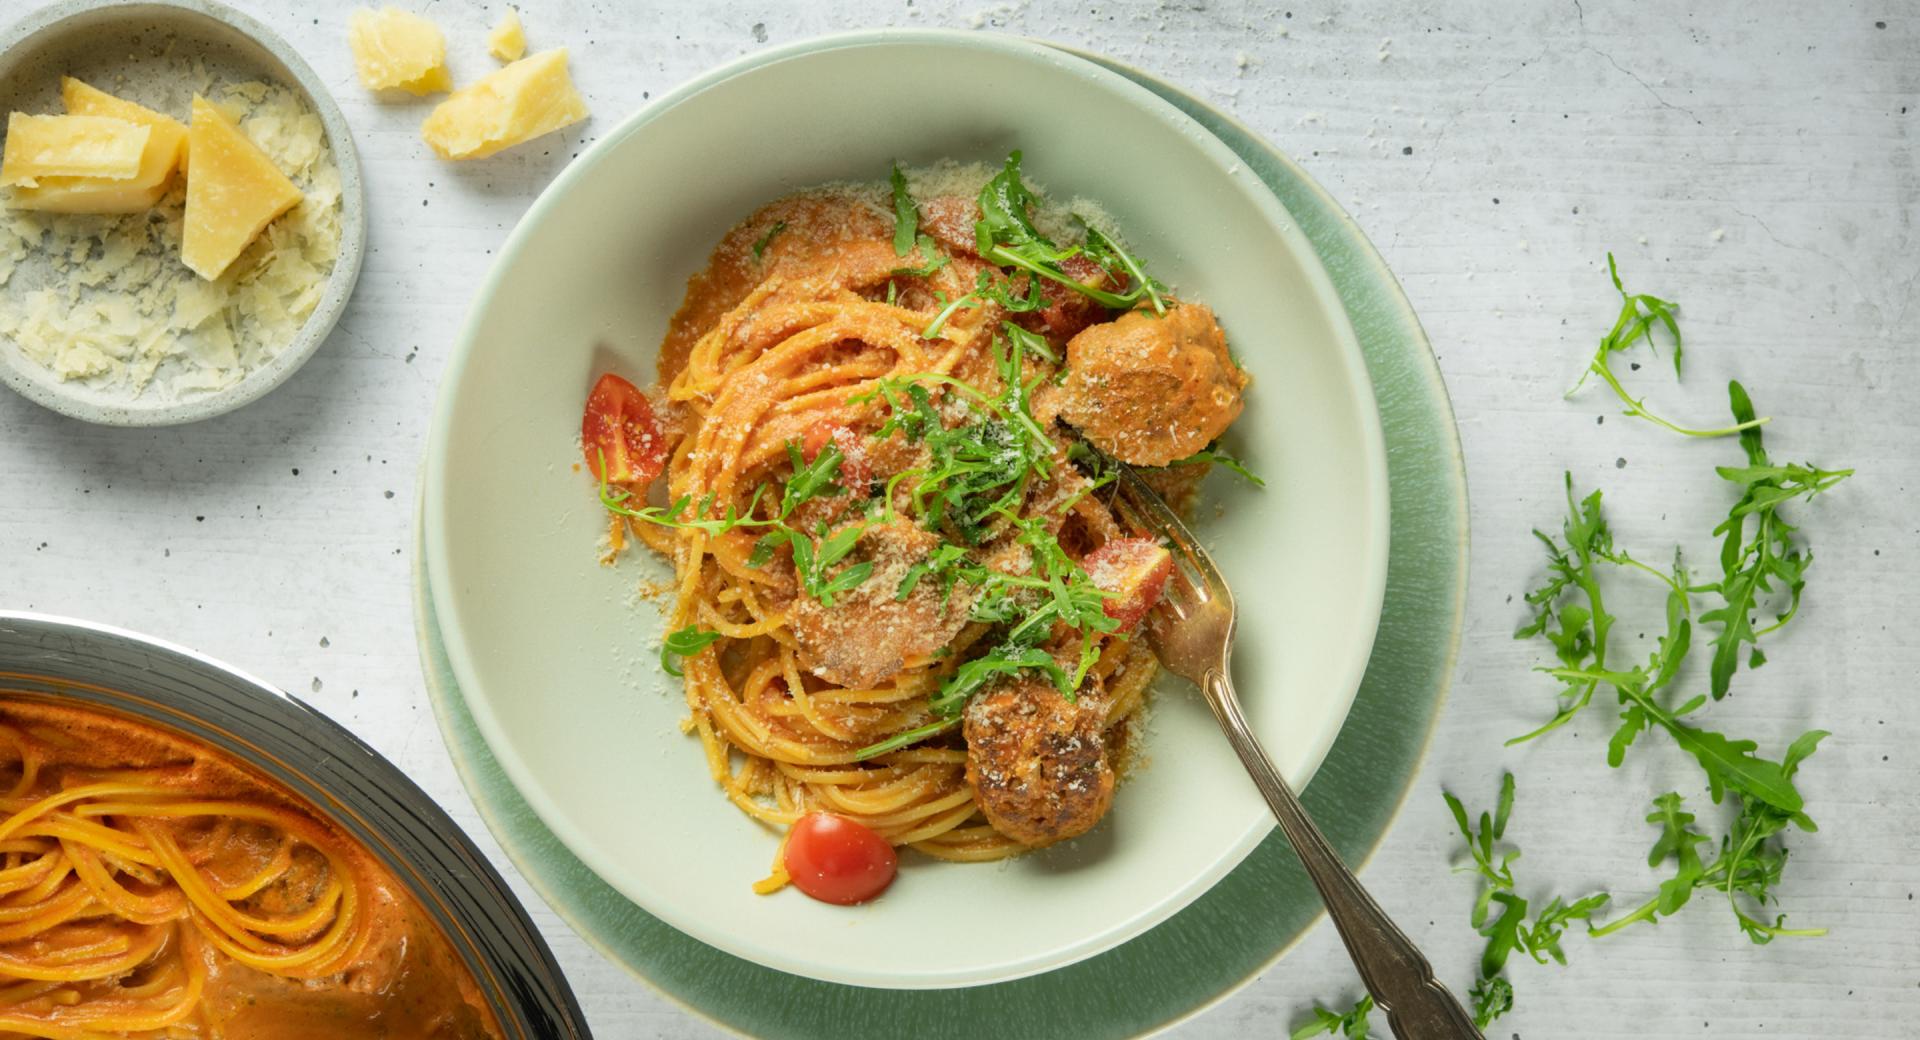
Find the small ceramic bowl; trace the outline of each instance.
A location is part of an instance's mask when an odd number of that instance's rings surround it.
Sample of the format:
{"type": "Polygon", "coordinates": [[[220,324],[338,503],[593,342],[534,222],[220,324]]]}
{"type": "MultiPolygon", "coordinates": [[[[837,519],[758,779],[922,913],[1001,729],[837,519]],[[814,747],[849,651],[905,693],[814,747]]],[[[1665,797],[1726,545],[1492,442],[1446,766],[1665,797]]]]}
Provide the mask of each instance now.
{"type": "MultiPolygon", "coordinates": [[[[152,387],[138,393],[64,380],[0,335],[0,380],[40,405],[79,419],[108,425],[155,426],[200,421],[246,405],[278,386],[311,357],[339,320],[357,279],[364,249],[364,196],[357,154],[347,125],[320,77],[281,37],[255,19],[211,0],[65,0],[42,9],[0,32],[0,116],[12,111],[57,112],[60,77],[69,74],[109,91],[136,74],[165,75],[185,61],[201,65],[214,84],[267,81],[294,91],[320,119],[341,184],[339,249],[320,300],[290,342],[262,360],[238,381],[214,391],[168,395],[152,387]]],[[[0,294],[27,291],[20,277],[0,283],[0,294]]]]}

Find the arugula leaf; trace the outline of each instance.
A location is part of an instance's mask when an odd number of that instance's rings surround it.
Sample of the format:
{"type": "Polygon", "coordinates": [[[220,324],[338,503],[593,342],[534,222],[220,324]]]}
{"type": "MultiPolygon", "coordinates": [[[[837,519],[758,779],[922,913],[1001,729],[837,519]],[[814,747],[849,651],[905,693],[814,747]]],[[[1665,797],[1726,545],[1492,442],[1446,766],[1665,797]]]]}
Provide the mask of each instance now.
{"type": "MultiPolygon", "coordinates": [[[[1812,551],[1796,545],[1796,529],[1777,512],[1780,506],[1797,498],[1812,499],[1851,475],[1852,469],[1829,471],[1806,465],[1775,465],[1769,458],[1758,426],[1749,426],[1741,431],[1740,442],[1750,464],[1744,467],[1718,467],[1719,476],[1742,488],[1742,496],[1713,534],[1722,538],[1720,560],[1723,578],[1709,589],[1719,595],[1722,605],[1701,615],[1702,622],[1718,626],[1711,668],[1711,694],[1716,701],[1726,695],[1743,646],[1752,646],[1751,668],[1765,663],[1757,645],[1760,635],[1780,629],[1797,614],[1812,551]],[[1772,625],[1756,631],[1752,616],[1762,598],[1774,592],[1777,581],[1789,600],[1772,625]]],[[[1735,420],[1745,422],[1755,411],[1745,390],[1738,382],[1729,382],[1729,396],[1735,420]]]]}
{"type": "Polygon", "coordinates": [[[599,482],[599,497],[604,509],[613,515],[675,529],[699,530],[713,537],[739,527],[765,526],[772,522],[754,518],[753,513],[766,487],[757,488],[744,513],[729,506],[722,517],[710,516],[712,499],[709,495],[696,508],[691,495],[683,495],[667,506],[644,506],[636,508],[629,504],[635,499],[633,493],[627,489],[610,485],[603,479],[599,482]]]}
{"type": "Polygon", "coordinates": [[[1011,152],[1002,170],[984,185],[977,199],[982,216],[975,226],[977,252],[983,259],[998,266],[1013,267],[1037,279],[1046,279],[1088,297],[1111,309],[1132,309],[1142,298],[1148,299],[1160,314],[1165,310],[1159,286],[1146,276],[1141,264],[1096,230],[1088,235],[1089,246],[1058,247],[1033,225],[1030,212],[1040,201],[1022,181],[1020,173],[1021,151],[1011,152]],[[1129,290],[1118,293],[1088,285],[1071,276],[1060,265],[1066,260],[1083,254],[1107,271],[1117,284],[1125,281],[1129,290]]]}
{"type": "Polygon", "coordinates": [[[902,732],[875,744],[859,749],[854,756],[855,761],[863,761],[923,741],[960,725],[962,719],[957,715],[952,717],[940,719],[902,732]]]}
{"type": "Polygon", "coordinates": [[[909,567],[896,588],[895,599],[903,603],[909,598],[921,580],[931,575],[941,585],[943,597],[949,597],[953,588],[963,575],[960,565],[966,558],[964,548],[951,543],[944,543],[926,558],[909,567]]]}
{"type": "MultiPolygon", "coordinates": [[[[896,267],[889,272],[891,276],[927,278],[951,263],[953,258],[938,249],[937,243],[929,236],[922,234],[915,241],[914,249],[909,250],[910,254],[917,250],[917,256],[928,258],[919,267],[909,266],[896,267]]],[[[890,293],[893,293],[892,282],[889,282],[890,293]]],[[[889,303],[895,302],[891,297],[889,303]]]]}
{"type": "Polygon", "coordinates": [[[783,488],[778,518],[783,520],[790,516],[798,506],[816,497],[832,497],[844,493],[846,488],[836,483],[844,456],[838,447],[829,440],[810,463],[805,459],[798,439],[787,441],[786,450],[793,471],[783,488]]]}
{"type": "Polygon", "coordinates": [[[1144,291],[1156,313],[1164,315],[1167,309],[1162,294],[1163,287],[1145,273],[1143,265],[1116,242],[1076,215],[1075,221],[1084,233],[1086,255],[1107,270],[1124,272],[1129,284],[1137,286],[1144,291]]]}
{"type": "Polygon", "coordinates": [[[786,545],[792,531],[784,526],[771,531],[757,539],[747,561],[747,566],[758,569],[770,561],[778,547],[786,545]]]}
{"type": "Polygon", "coordinates": [[[908,191],[905,175],[897,162],[892,165],[890,177],[893,205],[896,221],[893,242],[896,255],[904,257],[914,250],[919,221],[918,208],[908,191]]]}
{"type": "Polygon", "coordinates": [[[861,561],[847,566],[834,575],[828,571],[849,554],[868,527],[867,523],[849,524],[831,532],[823,520],[818,526],[818,539],[787,527],[785,542],[790,547],[804,591],[828,607],[833,606],[835,597],[858,587],[870,577],[874,569],[873,561],[861,561]]]}
{"type": "Polygon", "coordinates": [[[1040,357],[1050,364],[1059,365],[1062,359],[1055,352],[1044,336],[1021,327],[1011,322],[1003,322],[1002,331],[1013,349],[1023,353],[1030,353],[1040,357]]]}
{"type": "Polygon", "coordinates": [[[1674,301],[1648,294],[1630,294],[1620,283],[1620,270],[1611,253],[1607,253],[1607,276],[1613,279],[1613,290],[1620,293],[1620,314],[1600,341],[1593,358],[1567,393],[1569,398],[1585,386],[1587,376],[1598,376],[1626,406],[1626,414],[1637,416],[1686,437],[1726,437],[1768,422],[1765,418],[1744,418],[1732,426],[1721,426],[1712,430],[1691,430],[1650,412],[1644,397],[1636,397],[1628,392],[1613,368],[1613,356],[1644,343],[1651,352],[1659,354],[1659,347],[1653,343],[1653,327],[1665,328],[1674,348],[1674,378],[1680,378],[1680,359],[1687,345],[1680,333],[1680,322],[1674,318],[1674,301]]]}
{"type": "Polygon", "coordinates": [[[756,261],[760,261],[763,257],[764,252],[775,236],[787,228],[787,223],[783,220],[774,223],[762,238],[757,241],[752,247],[752,252],[756,261]]]}
{"type": "Polygon", "coordinates": [[[1591,924],[1592,915],[1609,901],[1609,895],[1601,891],[1569,903],[1556,894],[1536,913],[1530,914],[1530,901],[1517,893],[1512,867],[1520,851],[1500,845],[1512,810],[1516,788],[1510,771],[1503,776],[1495,811],[1480,813],[1477,829],[1460,799],[1443,790],[1442,795],[1466,843],[1473,864],[1457,869],[1475,871],[1482,880],[1469,922],[1487,941],[1470,995],[1474,1004],[1476,1025],[1484,1027],[1513,1007],[1512,983],[1502,975],[1512,954],[1520,951],[1539,963],[1566,963],[1561,941],[1567,927],[1576,922],[1591,924]],[[1499,906],[1497,917],[1491,910],[1499,906]]]}
{"type": "Polygon", "coordinates": [[[983,300],[999,304],[1004,309],[1011,313],[1027,313],[1039,311],[1050,305],[1051,301],[1043,295],[1041,279],[1030,277],[1026,279],[1026,291],[1024,295],[1013,292],[1014,280],[995,276],[994,271],[983,271],[977,276],[974,294],[983,300]]]}
{"type": "Polygon", "coordinates": [[[1565,966],[1566,960],[1560,945],[1560,939],[1567,926],[1576,921],[1591,925],[1592,915],[1610,901],[1609,893],[1599,892],[1570,903],[1563,903],[1562,898],[1556,895],[1537,914],[1527,932],[1524,948],[1536,962],[1544,964],[1549,960],[1565,966]]]}
{"type": "Polygon", "coordinates": [[[1217,442],[1184,459],[1175,460],[1169,466],[1182,466],[1209,463],[1221,466],[1236,474],[1256,487],[1263,488],[1267,485],[1264,480],[1249,469],[1241,460],[1219,448],[1217,442]]]}
{"type": "MultiPolygon", "coordinates": [[[[1692,826],[1697,817],[1685,811],[1682,797],[1673,791],[1657,797],[1647,821],[1661,828],[1649,857],[1649,865],[1657,868],[1671,859],[1675,873],[1659,885],[1656,895],[1622,917],[1591,929],[1594,937],[1606,936],[1639,922],[1652,922],[1678,912],[1698,889],[1717,889],[1725,895],[1740,927],[1753,943],[1764,944],[1779,936],[1819,936],[1825,929],[1785,929],[1785,915],[1777,915],[1771,923],[1749,914],[1739,901],[1741,897],[1763,906],[1774,901],[1772,888],[1780,882],[1788,854],[1778,836],[1790,823],[1810,832],[1817,828],[1803,813],[1789,813],[1760,799],[1745,799],[1731,831],[1719,841],[1719,856],[1711,863],[1704,863],[1698,849],[1712,840],[1692,826]]],[[[1810,731],[1792,744],[1781,766],[1788,778],[1826,735],[1824,731],[1810,731]]]]}
{"type": "Polygon", "coordinates": [[[1312,1020],[1294,1029],[1290,1035],[1290,1040],[1308,1040],[1312,1037],[1324,1035],[1339,1035],[1355,1040],[1365,1040],[1370,1036],[1368,1016],[1374,1005],[1371,996],[1362,996],[1350,1010],[1340,1013],[1317,1005],[1312,1020]]]}
{"type": "Polygon", "coordinates": [[[1625,415],[1642,417],[1677,434],[1694,437],[1721,437],[1758,427],[1770,420],[1747,417],[1728,427],[1709,429],[1692,429],[1680,426],[1655,414],[1647,408],[1644,398],[1632,398],[1611,367],[1612,358],[1644,342],[1649,350],[1658,353],[1652,330],[1663,328],[1671,340],[1676,378],[1680,377],[1684,343],[1674,311],[1677,304],[1648,294],[1629,294],[1623,287],[1613,255],[1609,252],[1607,258],[1611,282],[1623,301],[1615,324],[1601,339],[1594,355],[1579,380],[1567,393],[1568,398],[1578,392],[1589,375],[1598,376],[1616,395],[1625,406],[1625,415]]]}
{"type": "MultiPolygon", "coordinates": [[[[970,698],[985,688],[993,679],[1013,676],[1025,670],[1043,671],[1059,686],[1065,686],[1068,680],[1065,672],[1048,651],[1037,646],[1021,646],[1007,642],[992,649],[982,656],[962,663],[929,702],[935,712],[945,717],[956,717],[970,698]]],[[[1072,700],[1071,692],[1062,694],[1072,700]]]]}
{"type": "Polygon", "coordinates": [[[669,634],[664,638],[660,655],[662,669],[673,677],[683,677],[683,672],[673,662],[675,658],[683,658],[696,653],[722,638],[720,633],[702,628],[696,623],[685,627],[669,634]]]}
{"type": "Polygon", "coordinates": [[[934,292],[935,300],[941,304],[941,308],[921,333],[922,338],[928,340],[940,339],[945,326],[957,312],[963,309],[974,309],[983,305],[976,293],[968,293],[947,301],[944,293],[934,292]]]}
{"type": "Polygon", "coordinates": [[[1512,1009],[1514,1000],[1513,990],[1510,982],[1503,976],[1491,977],[1479,976],[1468,993],[1473,1006],[1474,1022],[1483,1028],[1499,1017],[1512,1009]]]}

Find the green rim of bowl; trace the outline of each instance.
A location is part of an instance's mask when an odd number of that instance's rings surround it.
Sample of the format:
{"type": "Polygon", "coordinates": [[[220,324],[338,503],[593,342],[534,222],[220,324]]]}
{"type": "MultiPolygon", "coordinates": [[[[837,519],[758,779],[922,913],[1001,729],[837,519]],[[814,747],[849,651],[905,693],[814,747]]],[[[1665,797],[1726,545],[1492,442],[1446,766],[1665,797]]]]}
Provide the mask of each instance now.
{"type": "MultiPolygon", "coordinates": [[[[1321,916],[1320,904],[1291,848],[1275,831],[1228,876],[1174,917],[1117,948],[1042,975],[967,989],[908,991],[869,989],[800,978],[731,956],[678,932],[622,897],[569,852],[528,807],[488,750],[453,678],[432,609],[421,552],[415,552],[414,604],[429,697],[456,766],[482,817],[522,875],[583,938],[671,999],[722,1028],[752,1036],[802,1038],[911,1033],[926,1040],[1017,1035],[1135,1036],[1166,1027],[1225,998],[1280,958],[1321,916]]],[[[1348,863],[1364,864],[1405,800],[1434,728],[1458,650],[1467,576],[1467,506],[1464,467],[1449,400],[1423,330],[1382,259],[1348,215],[1298,167],[1244,126],[1176,87],[1099,55],[1070,51],[1145,86],[1213,132],[1262,179],[1306,233],[1332,280],[1363,350],[1385,433],[1391,489],[1391,543],[1386,600],[1365,678],[1339,737],[1304,795],[1306,806],[1348,863]]]]}

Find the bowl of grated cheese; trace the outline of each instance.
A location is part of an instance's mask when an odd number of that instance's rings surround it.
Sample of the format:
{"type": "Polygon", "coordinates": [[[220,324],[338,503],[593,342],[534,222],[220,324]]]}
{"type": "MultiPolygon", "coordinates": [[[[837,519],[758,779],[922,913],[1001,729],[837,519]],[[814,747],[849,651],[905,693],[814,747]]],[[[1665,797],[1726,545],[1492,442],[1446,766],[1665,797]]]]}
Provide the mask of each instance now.
{"type": "MultiPolygon", "coordinates": [[[[109,214],[47,212],[28,208],[21,188],[0,187],[0,380],[33,401],[74,418],[110,425],[155,426],[198,421],[242,407],[283,383],[316,351],[338,321],[357,278],[364,245],[364,202],[357,156],[344,119],[318,76],[283,40],[258,21],[209,0],[66,1],[44,8],[0,33],[0,113],[59,113],[67,78],[184,122],[196,96],[205,98],[298,189],[300,200],[266,226],[215,279],[203,278],[181,260],[188,177],[177,176],[156,205],[138,212],[109,214]]],[[[193,168],[190,148],[182,168],[193,168]]]]}

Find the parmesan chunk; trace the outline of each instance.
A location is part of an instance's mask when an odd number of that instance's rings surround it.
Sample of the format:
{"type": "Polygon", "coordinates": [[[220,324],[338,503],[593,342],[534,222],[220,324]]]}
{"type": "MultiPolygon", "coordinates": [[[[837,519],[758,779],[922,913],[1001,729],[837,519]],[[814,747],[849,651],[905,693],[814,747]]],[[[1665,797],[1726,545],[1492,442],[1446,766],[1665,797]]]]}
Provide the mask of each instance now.
{"type": "Polygon", "coordinates": [[[441,30],[426,18],[389,6],[378,11],[362,8],[351,13],[349,21],[349,41],[361,82],[370,90],[396,88],[418,96],[450,89],[451,79],[446,63],[446,42],[441,30]]]}
{"type": "Polygon", "coordinates": [[[517,61],[526,54],[526,41],[522,22],[516,9],[509,7],[500,21],[491,31],[488,37],[489,53],[498,60],[505,62],[517,61]]]}
{"type": "Polygon", "coordinates": [[[566,48],[556,48],[519,60],[459,90],[437,106],[422,126],[422,137],[443,159],[479,159],[587,118],[587,107],[568,76],[566,48]]]}
{"type": "Polygon", "coordinates": [[[181,257],[186,266],[207,280],[217,279],[269,222],[301,202],[303,194],[224,113],[198,94],[193,101],[188,147],[194,159],[188,180],[181,257]]]}
{"type": "Polygon", "coordinates": [[[91,177],[122,180],[137,176],[151,132],[150,128],[117,118],[78,115],[38,116],[14,111],[9,118],[4,154],[0,159],[0,185],[35,187],[40,177],[91,177]]]}
{"type": "Polygon", "coordinates": [[[147,156],[143,156],[142,176],[146,172],[144,162],[154,151],[157,143],[162,157],[169,156],[184,170],[186,165],[185,149],[189,127],[178,120],[143,106],[107,93],[73,77],[62,76],[62,100],[67,114],[110,117],[149,127],[152,131],[147,156]]]}
{"type": "Polygon", "coordinates": [[[147,127],[151,131],[137,172],[132,178],[114,179],[95,177],[40,177],[38,186],[16,188],[11,203],[15,208],[66,213],[135,213],[152,209],[168,191],[175,168],[183,163],[188,128],[178,121],[140,105],[107,94],[71,77],[62,77],[62,96],[69,115],[108,117],[147,127]]]}

